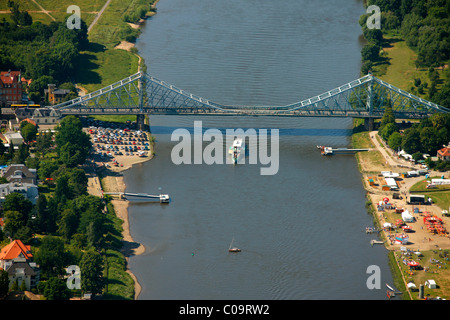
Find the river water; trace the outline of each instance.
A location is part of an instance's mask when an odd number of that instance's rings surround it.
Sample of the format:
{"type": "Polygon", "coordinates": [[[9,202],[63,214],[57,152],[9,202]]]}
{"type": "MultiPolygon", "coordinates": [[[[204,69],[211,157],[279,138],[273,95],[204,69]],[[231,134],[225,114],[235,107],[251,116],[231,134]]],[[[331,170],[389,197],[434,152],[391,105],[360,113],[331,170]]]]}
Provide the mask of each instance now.
{"type": "MultiPolygon", "coordinates": [[[[172,203],[166,204],[132,201],[128,210],[132,237],[146,247],[146,253],[130,258],[129,267],[137,277],[142,288],[139,299],[202,300],[256,299],[269,300],[336,299],[386,299],[385,283],[393,283],[384,246],[370,246],[370,240],[376,236],[365,234],[365,227],[373,224],[372,218],[365,210],[365,194],[355,158],[351,155],[322,157],[315,145],[349,146],[352,119],[326,118],[307,118],[188,116],[150,116],[152,131],[157,140],[154,160],[136,166],[124,173],[128,192],[169,193],[172,203]],[[171,134],[177,128],[193,129],[194,121],[202,121],[203,128],[279,129],[279,168],[275,175],[261,175],[262,164],[250,164],[247,157],[245,164],[174,164],[170,154],[179,141],[172,141],[171,134]],[[371,264],[380,267],[380,289],[368,289],[368,268],[371,264]],[[234,237],[234,244],[243,250],[239,253],[228,253],[228,247],[234,237]]],[[[145,59],[150,74],[187,91],[221,104],[242,105],[284,105],[308,98],[358,78],[360,65],[361,31],[358,20],[364,9],[361,1],[338,0],[326,1],[291,0],[278,1],[258,0],[235,1],[205,0],[161,0],[157,5],[158,13],[147,22],[137,43],[138,51],[145,59]]]]}

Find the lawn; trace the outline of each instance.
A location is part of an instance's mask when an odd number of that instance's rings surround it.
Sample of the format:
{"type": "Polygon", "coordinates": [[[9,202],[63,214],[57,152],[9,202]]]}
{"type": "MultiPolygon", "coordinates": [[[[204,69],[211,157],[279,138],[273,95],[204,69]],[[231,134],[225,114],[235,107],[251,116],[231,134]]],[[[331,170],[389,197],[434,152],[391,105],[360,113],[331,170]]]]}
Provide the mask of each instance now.
{"type": "MultiPolygon", "coordinates": [[[[409,47],[407,45],[405,41],[401,39],[396,35],[384,35],[385,40],[385,44],[383,47],[383,56],[386,60],[375,65],[373,69],[374,74],[379,78],[399,88],[409,92],[414,85],[414,79],[420,78],[423,83],[431,84],[428,75],[428,68],[416,68],[415,62],[418,55],[409,47]]],[[[424,94],[415,94],[425,99],[428,95],[428,90],[424,88],[424,94]]],[[[438,70],[439,73],[442,79],[442,70],[438,70]]],[[[438,82],[437,89],[442,85],[438,82]]]]}
{"type": "Polygon", "coordinates": [[[411,252],[411,256],[405,258],[412,259],[420,263],[421,268],[418,270],[410,270],[410,268],[402,262],[403,260],[400,251],[394,253],[397,257],[399,263],[400,269],[404,276],[406,282],[412,282],[416,285],[417,290],[411,293],[412,299],[416,300],[419,299],[419,292],[418,292],[420,284],[424,284],[429,279],[435,280],[437,287],[436,289],[430,289],[427,287],[424,288],[424,294],[434,298],[439,296],[440,297],[448,299],[450,295],[450,265],[449,250],[442,250],[438,249],[422,252],[420,256],[411,252]]]}
{"type": "Polygon", "coordinates": [[[369,136],[369,132],[366,131],[362,132],[357,132],[352,135],[352,147],[356,149],[372,149],[369,151],[358,152],[356,155],[357,160],[361,171],[367,173],[379,173],[380,170],[387,170],[383,155],[377,150],[375,148],[369,136]]]}
{"type": "Polygon", "coordinates": [[[423,194],[426,197],[430,197],[434,203],[442,209],[448,210],[450,206],[450,185],[439,185],[433,189],[426,189],[427,181],[431,181],[431,179],[437,179],[441,177],[430,177],[429,179],[425,179],[418,182],[410,188],[410,192],[419,193],[423,194]]]}

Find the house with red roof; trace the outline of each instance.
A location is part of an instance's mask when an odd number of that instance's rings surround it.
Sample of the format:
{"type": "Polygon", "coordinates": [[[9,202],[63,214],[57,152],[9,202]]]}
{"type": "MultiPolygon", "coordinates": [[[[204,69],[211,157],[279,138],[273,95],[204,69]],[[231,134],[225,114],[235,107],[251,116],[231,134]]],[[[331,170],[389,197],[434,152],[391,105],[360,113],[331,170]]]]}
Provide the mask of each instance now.
{"type": "Polygon", "coordinates": [[[33,256],[31,252],[31,246],[22,244],[24,243],[20,240],[14,240],[3,248],[0,250],[0,269],[5,270],[8,274],[10,287],[15,281],[20,286],[24,280],[27,291],[36,286],[39,281],[39,274],[40,276],[39,268],[33,260],[32,262],[33,256]]]}
{"type": "Polygon", "coordinates": [[[442,160],[445,161],[450,161],[450,149],[449,147],[445,147],[437,151],[437,157],[442,160]]]}
{"type": "Polygon", "coordinates": [[[10,71],[0,71],[0,106],[8,106],[12,104],[21,103],[23,100],[23,92],[24,94],[21,72],[19,71],[14,71],[8,70],[10,71]]]}

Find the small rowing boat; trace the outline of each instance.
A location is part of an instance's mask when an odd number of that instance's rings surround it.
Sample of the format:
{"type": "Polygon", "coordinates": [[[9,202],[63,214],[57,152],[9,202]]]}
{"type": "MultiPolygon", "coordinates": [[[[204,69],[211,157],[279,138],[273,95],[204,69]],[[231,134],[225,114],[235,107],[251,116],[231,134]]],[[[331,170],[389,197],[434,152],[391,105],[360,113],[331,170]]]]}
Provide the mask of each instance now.
{"type": "Polygon", "coordinates": [[[241,249],[237,248],[238,247],[233,247],[234,238],[233,238],[231,243],[230,244],[228,251],[231,252],[241,252],[241,249]]]}

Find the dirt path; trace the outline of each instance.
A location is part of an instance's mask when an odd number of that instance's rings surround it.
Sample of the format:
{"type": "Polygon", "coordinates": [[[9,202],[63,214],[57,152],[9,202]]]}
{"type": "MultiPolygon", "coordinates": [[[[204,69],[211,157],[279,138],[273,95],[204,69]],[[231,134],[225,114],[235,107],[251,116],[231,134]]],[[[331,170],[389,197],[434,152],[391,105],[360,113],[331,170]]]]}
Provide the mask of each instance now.
{"type": "Polygon", "coordinates": [[[88,29],[88,33],[90,32],[97,22],[103,13],[106,8],[107,8],[111,1],[112,0],[108,0],[102,8],[98,13],[92,22],[89,26],[88,29]]]}
{"type": "Polygon", "coordinates": [[[49,13],[51,12],[47,10],[42,7],[36,0],[32,0],[41,10],[42,12],[46,14],[54,21],[56,21],[56,19],[49,13]]]}

